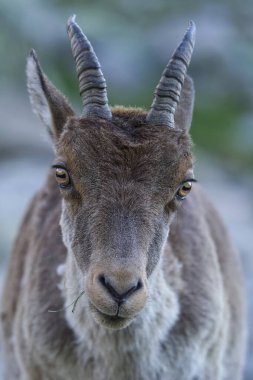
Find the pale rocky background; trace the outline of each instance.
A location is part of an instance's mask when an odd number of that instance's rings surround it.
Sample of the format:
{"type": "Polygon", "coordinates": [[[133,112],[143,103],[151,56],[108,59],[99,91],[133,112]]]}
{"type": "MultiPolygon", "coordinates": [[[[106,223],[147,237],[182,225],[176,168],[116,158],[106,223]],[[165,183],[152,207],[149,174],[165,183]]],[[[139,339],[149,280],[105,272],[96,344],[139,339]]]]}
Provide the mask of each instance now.
{"type": "Polygon", "coordinates": [[[225,220],[233,240],[240,253],[244,273],[248,303],[249,337],[248,356],[244,380],[253,380],[253,331],[252,327],[253,315],[253,204],[252,200],[253,184],[253,9],[252,0],[236,1],[206,1],[130,0],[85,1],[81,0],[0,0],[0,179],[0,287],[12,244],[23,213],[32,195],[42,184],[53,157],[51,148],[42,125],[31,111],[25,87],[25,60],[30,47],[36,49],[44,69],[52,81],[67,95],[78,111],[80,107],[75,71],[65,30],[65,23],[69,15],[76,12],[78,21],[92,42],[102,65],[109,89],[110,104],[119,104],[149,107],[154,88],[171,53],[183,34],[189,20],[193,19],[197,26],[197,40],[190,71],[196,86],[196,103],[192,131],[195,144],[196,174],[225,220]]]}

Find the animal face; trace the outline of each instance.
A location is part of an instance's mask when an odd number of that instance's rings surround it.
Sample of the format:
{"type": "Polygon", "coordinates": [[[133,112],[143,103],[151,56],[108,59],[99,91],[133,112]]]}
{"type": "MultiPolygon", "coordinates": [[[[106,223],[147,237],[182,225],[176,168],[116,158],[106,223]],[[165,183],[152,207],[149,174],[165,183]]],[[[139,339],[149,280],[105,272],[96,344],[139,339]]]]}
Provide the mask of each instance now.
{"type": "Polygon", "coordinates": [[[68,181],[63,187],[61,176],[59,185],[63,200],[63,211],[61,223],[66,244],[75,257],[78,265],[83,274],[84,288],[90,300],[91,307],[97,318],[108,316],[110,321],[117,315],[120,322],[124,324],[134,317],[144,306],[148,295],[148,281],[158,262],[168,234],[169,224],[176,209],[183,202],[177,193],[183,183],[192,179],[190,147],[190,140],[184,131],[149,125],[144,121],[133,119],[126,124],[120,116],[128,113],[116,112],[112,122],[95,121],[73,118],[69,120],[57,145],[55,166],[67,171],[68,181]]]}
{"type": "Polygon", "coordinates": [[[126,326],[144,307],[148,297],[150,280],[155,274],[155,269],[159,264],[169,230],[169,226],[174,214],[190,190],[193,179],[189,132],[194,94],[192,82],[189,77],[185,78],[187,63],[191,54],[193,43],[193,30],[189,29],[162,77],[156,91],[156,96],[149,113],[136,109],[115,108],[111,110],[108,106],[104,79],[95,55],[88,41],[72,18],[67,26],[76,63],[84,109],[81,117],[77,117],[65,99],[48,80],[42,71],[34,52],[28,60],[28,87],[33,105],[49,129],[54,141],[56,155],[54,164],[55,174],[63,200],[61,223],[64,242],[77,265],[81,274],[81,282],[89,301],[89,307],[98,323],[110,328],[121,328],[126,326]]]}

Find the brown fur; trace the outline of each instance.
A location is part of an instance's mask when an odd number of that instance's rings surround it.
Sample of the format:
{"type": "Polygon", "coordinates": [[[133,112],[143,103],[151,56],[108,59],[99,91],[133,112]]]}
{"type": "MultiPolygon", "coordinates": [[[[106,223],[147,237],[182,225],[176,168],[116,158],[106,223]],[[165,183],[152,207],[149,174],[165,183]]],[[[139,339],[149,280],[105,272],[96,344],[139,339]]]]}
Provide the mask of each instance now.
{"type": "Polygon", "coordinates": [[[145,380],[241,380],[245,342],[244,300],[238,259],[217,213],[206,199],[199,185],[193,184],[193,190],[183,202],[175,196],[181,183],[193,175],[190,137],[188,133],[192,114],[193,86],[191,79],[186,79],[175,119],[175,128],[147,125],[145,110],[114,108],[112,121],[75,117],[63,98],[48,81],[41,81],[41,74],[31,65],[29,88],[35,107],[44,121],[53,120],[51,125],[56,154],[55,163],[64,164],[71,178],[71,186],[59,190],[52,170],[40,192],[36,195],[21,227],[11,260],[4,290],[1,315],[7,368],[6,379],[38,380],[42,379],[145,380]],[[100,277],[108,278],[112,287],[120,294],[131,292],[119,307],[100,277]],[[85,294],[77,302],[74,312],[67,308],[84,290],[85,294]]]}

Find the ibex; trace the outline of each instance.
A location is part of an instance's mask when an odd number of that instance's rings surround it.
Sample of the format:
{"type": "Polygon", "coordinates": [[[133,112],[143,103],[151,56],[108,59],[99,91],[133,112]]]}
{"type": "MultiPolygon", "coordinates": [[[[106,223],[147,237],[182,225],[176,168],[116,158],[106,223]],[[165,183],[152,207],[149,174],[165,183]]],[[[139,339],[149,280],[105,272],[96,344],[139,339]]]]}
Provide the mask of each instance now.
{"type": "Polygon", "coordinates": [[[27,65],[28,87],[32,106],[49,130],[55,150],[55,160],[43,188],[36,194],[26,215],[16,242],[5,284],[2,306],[2,318],[6,371],[5,379],[42,380],[241,380],[245,346],[245,321],[243,289],[239,261],[220,218],[194,178],[189,132],[192,116],[194,97],[193,81],[186,74],[194,47],[195,27],[192,22],[165,69],[156,89],[150,112],[137,108],[109,107],[104,76],[92,46],[72,16],[68,21],[67,28],[78,76],[83,107],[81,116],[76,116],[66,99],[53,85],[43,72],[34,51],[30,54],[27,65]]]}

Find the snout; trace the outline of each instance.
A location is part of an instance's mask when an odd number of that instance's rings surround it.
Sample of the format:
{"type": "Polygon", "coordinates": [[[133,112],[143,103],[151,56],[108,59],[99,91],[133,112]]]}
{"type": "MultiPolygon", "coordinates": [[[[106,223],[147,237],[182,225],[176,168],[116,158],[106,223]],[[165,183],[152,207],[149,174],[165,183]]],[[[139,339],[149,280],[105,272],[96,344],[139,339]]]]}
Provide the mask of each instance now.
{"type": "Polygon", "coordinates": [[[145,274],[135,268],[127,267],[125,266],[120,268],[108,269],[100,267],[91,269],[87,279],[86,287],[91,309],[96,320],[107,327],[116,328],[122,328],[129,324],[134,317],[142,310],[145,305],[148,296],[147,281],[145,274]]]}

